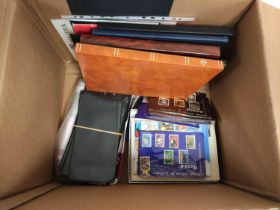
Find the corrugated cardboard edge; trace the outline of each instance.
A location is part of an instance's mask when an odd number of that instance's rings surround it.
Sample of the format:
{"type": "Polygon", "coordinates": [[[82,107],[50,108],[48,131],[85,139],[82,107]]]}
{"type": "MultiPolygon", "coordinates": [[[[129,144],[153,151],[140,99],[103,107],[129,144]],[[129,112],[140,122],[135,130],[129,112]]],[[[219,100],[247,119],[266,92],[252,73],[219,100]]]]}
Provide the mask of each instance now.
{"type": "Polygon", "coordinates": [[[52,183],[37,187],[28,191],[21,193],[5,199],[1,200],[0,201],[0,209],[3,210],[13,209],[20,206],[25,204],[41,196],[45,195],[45,194],[54,190],[62,186],[60,183],[52,183]]]}

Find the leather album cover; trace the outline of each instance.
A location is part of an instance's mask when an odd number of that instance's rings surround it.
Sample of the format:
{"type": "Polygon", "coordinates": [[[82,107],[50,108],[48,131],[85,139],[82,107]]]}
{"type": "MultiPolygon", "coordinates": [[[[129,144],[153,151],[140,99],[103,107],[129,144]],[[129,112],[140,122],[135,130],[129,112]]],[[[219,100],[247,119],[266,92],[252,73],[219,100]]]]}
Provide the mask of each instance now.
{"type": "Polygon", "coordinates": [[[191,56],[218,59],[221,55],[219,46],[215,46],[199,45],[183,43],[169,42],[149,40],[145,40],[129,38],[114,37],[104,36],[98,36],[86,34],[82,34],[80,40],[81,43],[98,45],[105,46],[124,48],[129,49],[144,50],[149,51],[166,53],[191,56]]]}
{"type": "Polygon", "coordinates": [[[179,98],[185,98],[189,96],[224,69],[224,63],[220,60],[215,60],[182,56],[142,51],[124,49],[101,46],[77,43],[75,50],[87,89],[92,91],[116,93],[132,95],[179,98]]]}

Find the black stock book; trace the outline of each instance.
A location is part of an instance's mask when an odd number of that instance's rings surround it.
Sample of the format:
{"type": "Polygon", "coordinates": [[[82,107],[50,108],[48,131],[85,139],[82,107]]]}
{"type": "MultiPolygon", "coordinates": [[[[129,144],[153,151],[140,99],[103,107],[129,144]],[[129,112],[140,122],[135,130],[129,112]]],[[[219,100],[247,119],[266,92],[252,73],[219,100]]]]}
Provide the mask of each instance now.
{"type": "Polygon", "coordinates": [[[113,183],[115,179],[119,142],[127,115],[130,98],[129,96],[120,95],[95,93],[85,91],[81,93],[78,111],[78,114],[74,128],[60,167],[60,172],[62,176],[67,177],[67,181],[81,182],[100,185],[113,183]]]}

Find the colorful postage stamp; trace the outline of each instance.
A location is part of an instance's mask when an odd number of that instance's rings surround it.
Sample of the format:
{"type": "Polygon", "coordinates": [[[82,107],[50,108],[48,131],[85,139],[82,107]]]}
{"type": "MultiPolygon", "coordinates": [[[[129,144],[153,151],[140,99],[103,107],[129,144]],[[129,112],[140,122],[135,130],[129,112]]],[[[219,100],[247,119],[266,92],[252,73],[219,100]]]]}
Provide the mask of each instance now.
{"type": "Polygon", "coordinates": [[[176,135],[173,134],[169,135],[169,148],[179,148],[179,135],[176,135]]]}
{"type": "Polygon", "coordinates": [[[172,165],[174,161],[174,151],[172,150],[164,150],[164,164],[168,164],[172,165]]]}
{"type": "Polygon", "coordinates": [[[143,134],[142,141],[142,147],[152,147],[152,135],[150,134],[143,134]]]}
{"type": "Polygon", "coordinates": [[[196,144],[195,135],[186,135],[186,149],[196,149],[196,144]]]}
{"type": "Polygon", "coordinates": [[[165,134],[161,134],[157,133],[155,135],[155,147],[160,147],[164,148],[165,146],[165,134]]]}
{"type": "Polygon", "coordinates": [[[189,157],[188,150],[179,150],[179,164],[187,164],[189,161],[189,157]]]}
{"type": "Polygon", "coordinates": [[[185,100],[179,99],[174,99],[174,106],[185,108],[185,100]]]}
{"type": "Polygon", "coordinates": [[[164,122],[159,122],[159,130],[162,131],[174,131],[174,125],[176,124],[164,122]]]}
{"type": "Polygon", "coordinates": [[[150,157],[148,156],[144,156],[140,157],[140,169],[143,175],[148,175],[150,170],[150,157]]]}
{"type": "Polygon", "coordinates": [[[163,98],[159,97],[158,101],[158,105],[163,106],[169,106],[169,99],[167,98],[163,98]]]}

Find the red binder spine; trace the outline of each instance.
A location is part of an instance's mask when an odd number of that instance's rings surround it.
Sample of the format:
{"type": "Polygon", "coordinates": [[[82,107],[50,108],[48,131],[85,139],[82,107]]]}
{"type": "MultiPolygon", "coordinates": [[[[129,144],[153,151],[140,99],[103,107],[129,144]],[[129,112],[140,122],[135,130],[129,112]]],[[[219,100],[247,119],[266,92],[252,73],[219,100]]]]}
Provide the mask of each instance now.
{"type": "Polygon", "coordinates": [[[73,24],[73,29],[76,34],[90,34],[92,30],[93,29],[97,28],[97,24],[73,24]]]}

